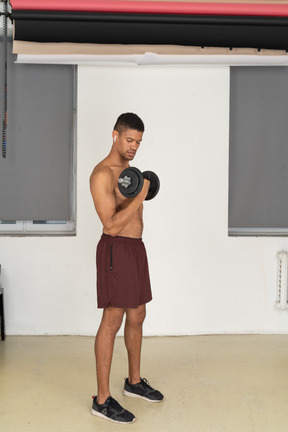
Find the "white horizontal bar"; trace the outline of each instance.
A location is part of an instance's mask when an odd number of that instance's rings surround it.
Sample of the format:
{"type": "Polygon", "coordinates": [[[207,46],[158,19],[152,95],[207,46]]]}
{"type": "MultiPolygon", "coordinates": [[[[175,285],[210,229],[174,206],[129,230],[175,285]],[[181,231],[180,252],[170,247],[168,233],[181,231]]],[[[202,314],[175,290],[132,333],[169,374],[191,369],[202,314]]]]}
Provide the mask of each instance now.
{"type": "Polygon", "coordinates": [[[131,65],[135,66],[156,65],[212,65],[235,66],[288,66],[288,55],[271,56],[255,55],[178,55],[162,55],[148,52],[140,55],[62,55],[64,54],[46,55],[18,54],[16,63],[57,64],[64,64],[111,65],[131,65]]]}

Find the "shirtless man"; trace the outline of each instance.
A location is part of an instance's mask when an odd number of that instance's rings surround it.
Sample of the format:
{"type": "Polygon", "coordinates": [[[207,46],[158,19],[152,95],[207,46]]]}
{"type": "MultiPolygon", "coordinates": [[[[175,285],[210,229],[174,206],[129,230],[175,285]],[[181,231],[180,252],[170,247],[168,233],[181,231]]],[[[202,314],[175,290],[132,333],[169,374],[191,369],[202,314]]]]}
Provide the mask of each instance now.
{"type": "Polygon", "coordinates": [[[119,423],[132,423],[135,419],[134,415],[125,409],[111,396],[109,388],[109,380],[115,337],[122,323],[123,318],[126,313],[124,338],[128,356],[128,376],[124,384],[123,395],[137,397],[153,402],[159,402],[163,401],[163,395],[151,387],[146,379],[142,379],[140,375],[140,361],[142,341],[142,327],[146,313],[145,304],[152,299],[147,259],[144,245],[141,238],[143,230],[143,202],[148,193],[150,182],[145,179],[141,192],[134,198],[125,198],[118,189],[118,179],[122,171],[129,166],[129,162],[133,160],[140,145],[145,126],[142,121],[135,113],[125,113],[118,118],[112,134],[113,144],[109,155],[93,169],[90,179],[90,188],[97,213],[103,225],[103,233],[97,247],[97,294],[98,308],[103,308],[103,315],[95,341],[95,351],[98,393],[93,399],[92,414],[119,423]]]}

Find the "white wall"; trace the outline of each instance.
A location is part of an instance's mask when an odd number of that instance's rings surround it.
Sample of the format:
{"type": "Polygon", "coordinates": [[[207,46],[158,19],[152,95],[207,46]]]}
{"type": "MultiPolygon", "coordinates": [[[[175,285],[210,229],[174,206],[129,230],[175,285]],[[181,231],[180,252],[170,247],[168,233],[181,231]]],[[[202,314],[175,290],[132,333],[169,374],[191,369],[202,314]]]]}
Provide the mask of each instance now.
{"type": "Polygon", "coordinates": [[[2,266],[2,284],[5,290],[6,324],[8,334],[76,334],[93,335],[96,331],[102,312],[96,309],[95,276],[95,248],[101,233],[101,226],[95,212],[89,190],[89,177],[93,167],[110,151],[112,127],[118,115],[127,111],[134,111],[143,118],[146,128],[143,143],[133,163],[142,170],[151,169],[159,175],[161,182],[160,194],[152,201],[145,203],[145,222],[144,239],[148,253],[154,299],[147,307],[148,312],[145,327],[145,335],[228,333],[287,333],[287,312],[275,309],[277,269],[276,251],[288,248],[288,238],[227,238],[228,207],[229,67],[208,67],[152,66],[138,67],[128,66],[106,67],[80,66],[79,71],[78,113],[77,238],[9,238],[0,238],[0,262],[2,266]]]}

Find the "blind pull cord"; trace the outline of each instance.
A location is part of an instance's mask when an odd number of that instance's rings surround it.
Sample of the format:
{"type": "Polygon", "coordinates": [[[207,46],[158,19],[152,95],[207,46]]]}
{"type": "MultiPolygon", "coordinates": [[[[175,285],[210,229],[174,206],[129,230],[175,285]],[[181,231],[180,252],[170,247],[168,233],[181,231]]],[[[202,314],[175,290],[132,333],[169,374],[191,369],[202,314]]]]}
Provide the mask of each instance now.
{"type": "Polygon", "coordinates": [[[3,55],[1,59],[1,68],[3,69],[2,90],[2,123],[1,125],[2,129],[1,133],[2,141],[2,157],[6,159],[7,151],[7,45],[8,39],[7,41],[8,31],[8,18],[12,15],[8,11],[8,0],[3,0],[3,11],[0,15],[3,20],[3,55]]]}

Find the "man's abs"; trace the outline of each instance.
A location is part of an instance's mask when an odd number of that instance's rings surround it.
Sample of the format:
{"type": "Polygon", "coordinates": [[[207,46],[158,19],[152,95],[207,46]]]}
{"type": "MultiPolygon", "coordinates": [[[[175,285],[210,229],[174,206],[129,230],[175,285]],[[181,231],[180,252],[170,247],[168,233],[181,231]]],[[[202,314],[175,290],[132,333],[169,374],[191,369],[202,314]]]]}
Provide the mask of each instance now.
{"type": "MultiPolygon", "coordinates": [[[[117,235],[118,236],[134,238],[141,238],[142,236],[144,223],[143,225],[143,204],[141,204],[139,208],[136,211],[131,217],[129,222],[128,223],[117,235]]],[[[117,207],[117,211],[119,211],[124,208],[128,205],[129,205],[128,201],[132,200],[130,199],[125,199],[125,202],[122,201],[117,207]]],[[[110,233],[106,233],[104,228],[103,233],[108,234],[110,233]]]]}

